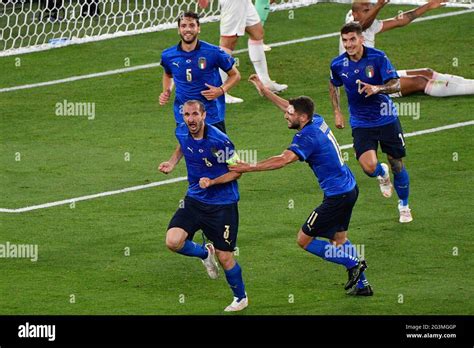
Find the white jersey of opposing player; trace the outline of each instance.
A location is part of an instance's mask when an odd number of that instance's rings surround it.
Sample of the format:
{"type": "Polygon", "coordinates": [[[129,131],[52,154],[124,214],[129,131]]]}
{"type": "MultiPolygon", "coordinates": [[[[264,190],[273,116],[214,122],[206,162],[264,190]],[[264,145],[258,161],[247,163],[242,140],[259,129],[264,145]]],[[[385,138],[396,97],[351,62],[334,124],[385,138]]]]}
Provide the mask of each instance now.
{"type": "MultiPolygon", "coordinates": [[[[383,21],[381,20],[375,19],[370,27],[363,31],[364,41],[365,41],[364,46],[375,48],[375,38],[376,34],[380,32],[382,29],[383,25],[383,21]]],[[[354,20],[351,9],[349,11],[346,16],[345,23],[353,22],[354,20]]],[[[342,39],[340,37],[339,44],[339,54],[341,54],[345,52],[345,50],[342,43],[342,39]]]]}

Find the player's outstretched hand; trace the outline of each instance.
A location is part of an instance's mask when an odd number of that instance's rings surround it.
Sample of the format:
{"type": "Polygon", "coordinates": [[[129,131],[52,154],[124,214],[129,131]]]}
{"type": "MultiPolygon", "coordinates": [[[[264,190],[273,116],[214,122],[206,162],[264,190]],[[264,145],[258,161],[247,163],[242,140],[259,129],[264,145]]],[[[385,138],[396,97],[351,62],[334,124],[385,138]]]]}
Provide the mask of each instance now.
{"type": "Polygon", "coordinates": [[[229,166],[228,167],[229,171],[240,173],[250,172],[251,171],[253,166],[250,164],[242,161],[238,161],[236,164],[229,166]]]}
{"type": "Polygon", "coordinates": [[[169,174],[174,168],[174,167],[170,162],[166,161],[161,163],[158,168],[160,172],[164,173],[165,174],[169,174]]]}
{"type": "Polygon", "coordinates": [[[430,0],[429,3],[429,8],[432,9],[436,9],[446,5],[446,3],[449,1],[445,0],[430,0]]]}
{"type": "Polygon", "coordinates": [[[200,179],[199,184],[200,188],[204,189],[209,187],[212,186],[212,179],[205,177],[201,178],[200,179]]]}
{"type": "Polygon", "coordinates": [[[366,98],[372,95],[376,94],[380,91],[380,87],[363,82],[364,81],[357,80],[358,86],[358,90],[359,94],[366,93],[366,98]]]}
{"type": "Polygon", "coordinates": [[[248,81],[252,83],[256,88],[261,97],[262,96],[264,95],[263,91],[265,87],[261,81],[257,74],[253,74],[249,76],[248,81]]]}
{"type": "Polygon", "coordinates": [[[340,129],[344,129],[345,125],[345,120],[343,114],[340,112],[336,112],[335,115],[335,124],[336,128],[340,129]]]}
{"type": "Polygon", "coordinates": [[[162,92],[159,97],[159,104],[161,105],[165,105],[169,100],[171,95],[171,91],[169,90],[165,90],[167,91],[162,92]]]}
{"type": "Polygon", "coordinates": [[[208,87],[208,90],[205,90],[200,93],[208,100],[213,100],[219,97],[224,94],[222,88],[213,86],[206,83],[206,87],[208,87]]]}
{"type": "Polygon", "coordinates": [[[205,9],[203,8],[207,8],[209,4],[209,0],[198,0],[198,5],[199,7],[205,9]]]}

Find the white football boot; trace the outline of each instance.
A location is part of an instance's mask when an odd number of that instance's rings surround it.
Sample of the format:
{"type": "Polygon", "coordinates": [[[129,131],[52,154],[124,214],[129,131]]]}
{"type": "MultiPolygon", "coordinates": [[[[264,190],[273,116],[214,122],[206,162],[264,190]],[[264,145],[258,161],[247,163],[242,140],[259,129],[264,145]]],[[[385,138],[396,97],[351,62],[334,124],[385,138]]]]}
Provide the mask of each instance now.
{"type": "Polygon", "coordinates": [[[401,202],[399,202],[398,208],[400,215],[399,222],[402,223],[408,223],[412,221],[413,221],[413,216],[412,218],[411,210],[407,204],[407,206],[403,206],[402,207],[401,202]]]}
{"type": "Polygon", "coordinates": [[[244,309],[248,306],[248,298],[247,296],[239,301],[237,297],[234,297],[233,302],[223,310],[226,312],[231,312],[240,311],[244,309]]]}
{"type": "Polygon", "coordinates": [[[218,277],[218,265],[215,259],[215,251],[214,247],[211,243],[207,243],[205,247],[207,248],[208,252],[208,256],[206,259],[202,260],[202,262],[205,267],[208,274],[211,279],[217,279],[218,277]]]}
{"type": "Polygon", "coordinates": [[[227,93],[225,95],[225,103],[228,104],[233,104],[242,103],[243,101],[243,99],[236,97],[233,96],[227,93]]]}
{"type": "Polygon", "coordinates": [[[288,85],[284,84],[278,84],[278,83],[274,81],[270,81],[270,83],[266,84],[266,87],[270,89],[273,93],[278,94],[288,89],[288,85]]]}
{"type": "Polygon", "coordinates": [[[389,169],[387,164],[383,163],[381,165],[386,173],[385,176],[377,176],[377,178],[379,182],[380,189],[384,197],[389,198],[392,196],[393,191],[393,187],[390,178],[389,169]]]}

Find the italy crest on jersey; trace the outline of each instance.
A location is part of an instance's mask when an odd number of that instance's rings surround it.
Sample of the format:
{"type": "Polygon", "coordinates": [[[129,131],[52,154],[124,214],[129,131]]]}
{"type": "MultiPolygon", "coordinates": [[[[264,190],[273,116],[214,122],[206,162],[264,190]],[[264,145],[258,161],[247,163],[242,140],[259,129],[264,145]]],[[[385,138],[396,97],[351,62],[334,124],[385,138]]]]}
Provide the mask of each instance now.
{"type": "Polygon", "coordinates": [[[199,68],[202,70],[204,70],[206,67],[207,61],[206,63],[206,58],[204,57],[199,57],[198,64],[199,68]]]}
{"type": "Polygon", "coordinates": [[[373,66],[369,65],[370,66],[366,66],[365,71],[367,77],[370,78],[374,77],[374,70],[373,66]]]}

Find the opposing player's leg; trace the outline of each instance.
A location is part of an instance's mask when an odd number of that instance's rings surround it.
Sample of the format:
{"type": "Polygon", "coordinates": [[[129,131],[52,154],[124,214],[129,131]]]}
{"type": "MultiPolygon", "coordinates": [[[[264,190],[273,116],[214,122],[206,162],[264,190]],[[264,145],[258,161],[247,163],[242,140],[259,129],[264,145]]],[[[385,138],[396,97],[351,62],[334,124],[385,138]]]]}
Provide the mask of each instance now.
{"type": "Polygon", "coordinates": [[[396,72],[401,76],[421,75],[426,77],[431,80],[444,81],[451,82],[459,84],[470,84],[474,83],[474,79],[467,79],[461,76],[454,75],[441,73],[429,68],[424,68],[420,69],[400,70],[396,72]]]}
{"type": "Polygon", "coordinates": [[[399,199],[399,203],[398,207],[400,215],[399,221],[402,223],[407,223],[412,221],[413,219],[408,203],[409,193],[409,176],[402,159],[406,154],[403,132],[399,119],[397,121],[389,125],[383,127],[381,134],[380,144],[383,152],[387,154],[387,157],[394,175],[394,186],[399,199]]]}
{"type": "Polygon", "coordinates": [[[208,239],[212,241],[216,251],[216,256],[224,271],[229,286],[233,293],[233,300],[231,304],[225,308],[225,311],[240,311],[248,306],[248,300],[242,275],[242,269],[234,257],[233,253],[236,246],[239,219],[238,216],[238,208],[237,203],[215,206],[211,206],[208,211],[203,214],[203,231],[208,239]]]}
{"type": "Polygon", "coordinates": [[[254,5],[249,0],[248,4],[245,31],[248,33],[249,37],[248,43],[249,55],[255,70],[262,82],[271,89],[274,93],[278,93],[282,92],[288,88],[288,86],[284,84],[279,84],[271,80],[268,71],[266,56],[264,50],[263,44],[264,34],[264,30],[261,22],[254,5]]]}
{"type": "MultiPolygon", "coordinates": [[[[232,55],[238,40],[238,37],[245,35],[245,12],[246,14],[245,6],[242,6],[243,0],[238,1],[232,0],[220,0],[221,11],[220,32],[220,46],[223,50],[232,55]]],[[[225,102],[228,104],[244,102],[241,98],[235,97],[227,93],[225,95],[225,102]]],[[[219,70],[222,81],[225,82],[229,76],[223,71],[219,70]]]]}
{"type": "MultiPolygon", "coordinates": [[[[406,96],[415,93],[424,93],[431,96],[437,97],[441,97],[463,95],[469,95],[474,94],[474,80],[465,80],[461,83],[457,78],[450,79],[436,75],[440,77],[436,79],[432,78],[431,79],[426,76],[429,73],[424,72],[425,75],[408,75],[400,77],[400,83],[401,89],[398,96],[406,96]]],[[[397,96],[395,93],[390,96],[397,96]]]]}
{"type": "Polygon", "coordinates": [[[166,246],[172,251],[187,256],[200,258],[204,265],[208,274],[211,279],[216,279],[218,274],[217,264],[215,260],[214,248],[210,245],[204,245],[198,244],[192,241],[195,232],[200,228],[199,221],[199,216],[200,214],[198,205],[192,200],[186,197],[184,202],[184,206],[179,208],[174,215],[169,224],[166,236],[166,246]]]}
{"type": "Polygon", "coordinates": [[[358,282],[367,266],[365,261],[360,260],[355,256],[348,253],[340,246],[347,242],[347,231],[349,224],[352,211],[358,196],[358,189],[356,186],[354,189],[344,194],[330,197],[325,197],[322,204],[315,209],[310,215],[298,233],[297,238],[297,244],[305,250],[327,261],[343,265],[348,271],[349,279],[345,286],[346,290],[351,288],[358,282]],[[331,240],[331,242],[325,241],[315,237],[322,237],[331,240]]]}
{"type": "Polygon", "coordinates": [[[377,157],[378,141],[378,128],[354,128],[352,132],[354,147],[356,153],[356,157],[363,170],[368,176],[377,178],[383,196],[387,198],[391,197],[393,189],[390,179],[390,176],[387,164],[383,163],[380,163],[377,157]]]}
{"type": "MultiPolygon", "coordinates": [[[[269,14],[270,10],[270,0],[256,0],[255,3],[255,7],[256,9],[262,24],[262,26],[264,26],[269,14]]],[[[271,47],[267,45],[263,44],[264,50],[265,51],[270,51],[271,47]]]]}

